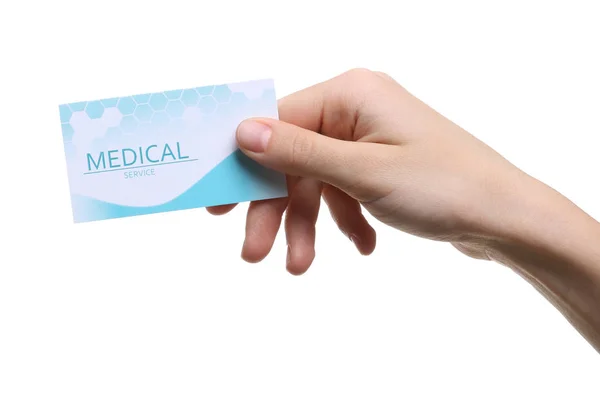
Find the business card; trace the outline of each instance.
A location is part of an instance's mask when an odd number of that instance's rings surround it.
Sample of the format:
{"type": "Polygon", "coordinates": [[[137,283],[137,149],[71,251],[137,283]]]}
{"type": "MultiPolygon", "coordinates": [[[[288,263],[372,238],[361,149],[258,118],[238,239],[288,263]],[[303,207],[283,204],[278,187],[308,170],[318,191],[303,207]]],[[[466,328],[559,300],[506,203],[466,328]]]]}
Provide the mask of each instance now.
{"type": "Polygon", "coordinates": [[[251,117],[279,118],[273,80],[258,80],[246,82],[191,88],[64,104],[59,107],[74,223],[78,223],[258,200],[288,196],[284,175],[261,166],[247,157],[238,149],[235,139],[235,131],[240,122],[251,117]]]}

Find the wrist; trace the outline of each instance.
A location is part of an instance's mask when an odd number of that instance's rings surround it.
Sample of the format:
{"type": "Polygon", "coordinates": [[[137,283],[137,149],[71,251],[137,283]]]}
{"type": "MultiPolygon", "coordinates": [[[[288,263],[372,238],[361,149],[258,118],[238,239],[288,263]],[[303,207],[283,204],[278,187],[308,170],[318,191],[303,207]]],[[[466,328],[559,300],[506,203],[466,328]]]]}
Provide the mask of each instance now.
{"type": "Polygon", "coordinates": [[[543,183],[520,172],[520,180],[513,180],[511,187],[506,191],[505,202],[502,209],[503,213],[499,215],[501,219],[493,226],[492,236],[497,239],[502,248],[508,247],[526,250],[531,253],[548,256],[555,259],[564,260],[572,270],[590,270],[586,274],[597,275],[600,268],[600,253],[599,249],[600,233],[600,224],[560,193],[543,183]]]}
{"type": "Polygon", "coordinates": [[[511,268],[530,283],[556,307],[600,353],[600,224],[559,193],[535,179],[527,179],[522,183],[527,185],[518,191],[515,187],[515,199],[508,204],[503,221],[494,227],[492,239],[486,243],[485,253],[488,258],[511,268]]]}

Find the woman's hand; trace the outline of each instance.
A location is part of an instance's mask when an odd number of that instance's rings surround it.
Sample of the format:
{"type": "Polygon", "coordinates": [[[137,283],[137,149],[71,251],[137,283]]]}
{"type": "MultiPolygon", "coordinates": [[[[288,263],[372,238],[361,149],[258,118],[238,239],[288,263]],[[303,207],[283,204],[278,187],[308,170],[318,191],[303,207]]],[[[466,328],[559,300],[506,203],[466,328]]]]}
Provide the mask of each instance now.
{"type": "MultiPolygon", "coordinates": [[[[251,203],[249,207],[243,256],[247,261],[259,261],[267,255],[271,248],[285,210],[288,247],[287,269],[294,274],[305,273],[314,258],[315,224],[322,195],[341,231],[351,239],[363,254],[370,254],[375,246],[375,232],[362,215],[360,205],[385,224],[418,236],[448,242],[470,257],[494,260],[513,269],[555,305],[592,345],[600,352],[600,224],[559,193],[522,172],[491,149],[414,97],[385,74],[361,70],[355,70],[281,99],[280,120],[258,119],[243,121],[237,131],[238,144],[246,155],[264,165],[288,174],[289,198],[251,203]]],[[[210,208],[214,214],[230,210],[233,206],[210,208]]]]}
{"type": "MultiPolygon", "coordinates": [[[[467,255],[486,258],[482,244],[506,230],[502,212],[512,207],[515,188],[528,186],[529,178],[491,149],[414,97],[386,74],[357,69],[284,98],[279,103],[280,120],[253,119],[242,122],[237,131],[238,145],[247,155],[262,164],[288,174],[289,198],[251,202],[248,212],[242,256],[246,261],[255,262],[262,260],[270,251],[284,214],[288,251],[287,269],[294,274],[302,274],[308,269],[314,259],[315,225],[322,196],[343,234],[353,241],[361,254],[369,254],[375,249],[376,233],[363,216],[360,205],[385,224],[422,237],[452,242],[467,255]]],[[[231,205],[208,208],[212,214],[226,213],[235,206],[231,205]]]]}

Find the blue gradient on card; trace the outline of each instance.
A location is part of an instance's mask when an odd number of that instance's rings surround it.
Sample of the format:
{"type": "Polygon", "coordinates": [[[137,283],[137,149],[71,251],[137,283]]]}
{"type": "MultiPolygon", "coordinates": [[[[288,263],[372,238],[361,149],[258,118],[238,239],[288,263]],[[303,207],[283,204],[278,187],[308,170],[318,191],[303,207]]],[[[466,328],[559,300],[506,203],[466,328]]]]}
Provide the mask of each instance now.
{"type": "Polygon", "coordinates": [[[166,212],[196,208],[200,205],[205,206],[212,206],[239,203],[251,199],[255,200],[262,199],[278,198],[287,196],[285,177],[277,172],[267,169],[248,158],[241,151],[236,151],[222,162],[188,190],[173,200],[161,205],[146,207],[131,207],[113,204],[86,197],[76,195],[72,197],[75,223],[166,212]]]}

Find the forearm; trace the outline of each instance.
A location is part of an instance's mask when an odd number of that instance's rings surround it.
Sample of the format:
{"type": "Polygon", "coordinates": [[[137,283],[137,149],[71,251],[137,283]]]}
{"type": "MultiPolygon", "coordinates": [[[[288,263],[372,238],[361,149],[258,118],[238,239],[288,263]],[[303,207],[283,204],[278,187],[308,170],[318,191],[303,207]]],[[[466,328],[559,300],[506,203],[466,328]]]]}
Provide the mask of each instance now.
{"type": "Polygon", "coordinates": [[[510,267],[527,280],[560,310],[563,314],[592,345],[600,353],[600,224],[567,199],[549,187],[533,179],[528,179],[523,187],[520,199],[510,205],[510,217],[506,218],[502,226],[503,234],[500,241],[494,241],[487,251],[489,258],[510,267]]]}

